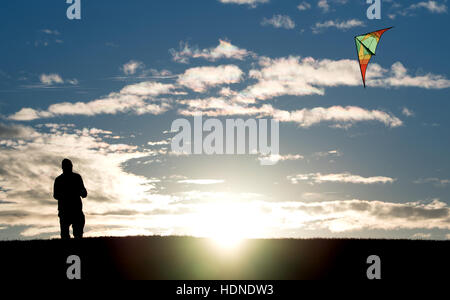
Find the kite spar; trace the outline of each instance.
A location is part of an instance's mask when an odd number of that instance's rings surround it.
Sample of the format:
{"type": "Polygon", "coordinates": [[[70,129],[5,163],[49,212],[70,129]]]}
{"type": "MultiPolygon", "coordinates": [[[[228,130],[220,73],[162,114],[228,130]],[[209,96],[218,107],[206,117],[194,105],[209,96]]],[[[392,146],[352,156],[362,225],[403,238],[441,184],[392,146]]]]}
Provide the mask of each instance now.
{"type": "Polygon", "coordinates": [[[365,79],[367,67],[373,55],[375,55],[377,46],[384,32],[394,27],[387,28],[365,34],[356,36],[355,40],[357,52],[361,73],[364,86],[365,88],[365,79]]]}

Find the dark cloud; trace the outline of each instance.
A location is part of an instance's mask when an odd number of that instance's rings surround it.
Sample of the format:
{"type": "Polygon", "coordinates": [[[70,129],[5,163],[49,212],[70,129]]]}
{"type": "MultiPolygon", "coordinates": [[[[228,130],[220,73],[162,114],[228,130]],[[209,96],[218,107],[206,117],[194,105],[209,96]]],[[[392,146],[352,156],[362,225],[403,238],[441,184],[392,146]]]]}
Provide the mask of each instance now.
{"type": "Polygon", "coordinates": [[[445,218],[449,216],[449,208],[429,208],[406,206],[398,206],[392,207],[384,211],[376,211],[372,213],[378,217],[385,218],[390,218],[395,217],[395,218],[418,219],[438,219],[445,218]]]}
{"type": "Polygon", "coordinates": [[[35,132],[32,128],[20,125],[7,125],[3,123],[0,123],[0,138],[26,138],[31,136],[35,132]]]}
{"type": "Polygon", "coordinates": [[[26,217],[30,215],[28,212],[20,210],[8,210],[6,211],[0,211],[0,218],[3,222],[3,219],[16,218],[21,218],[26,217]]]}
{"type": "Polygon", "coordinates": [[[6,201],[0,200],[0,204],[14,204],[17,202],[6,201]]]}

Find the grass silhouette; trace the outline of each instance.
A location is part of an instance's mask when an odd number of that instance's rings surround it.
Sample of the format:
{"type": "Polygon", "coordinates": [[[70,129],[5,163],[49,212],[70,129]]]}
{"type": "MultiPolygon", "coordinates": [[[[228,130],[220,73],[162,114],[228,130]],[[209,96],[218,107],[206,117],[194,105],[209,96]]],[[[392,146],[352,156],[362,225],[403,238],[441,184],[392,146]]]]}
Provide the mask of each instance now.
{"type": "Polygon", "coordinates": [[[188,237],[134,236],[136,237],[114,237],[86,238],[82,240],[56,240],[4,241],[0,242],[0,277],[7,280],[24,278],[29,274],[42,279],[65,279],[68,266],[66,260],[69,255],[78,255],[81,260],[82,279],[172,279],[191,280],[202,279],[213,280],[218,279],[241,280],[316,279],[366,279],[366,271],[369,266],[366,262],[368,255],[378,255],[381,259],[381,273],[383,279],[438,278],[441,272],[449,271],[450,241],[362,239],[261,239],[245,240],[235,248],[229,249],[220,248],[209,239],[188,237]]]}

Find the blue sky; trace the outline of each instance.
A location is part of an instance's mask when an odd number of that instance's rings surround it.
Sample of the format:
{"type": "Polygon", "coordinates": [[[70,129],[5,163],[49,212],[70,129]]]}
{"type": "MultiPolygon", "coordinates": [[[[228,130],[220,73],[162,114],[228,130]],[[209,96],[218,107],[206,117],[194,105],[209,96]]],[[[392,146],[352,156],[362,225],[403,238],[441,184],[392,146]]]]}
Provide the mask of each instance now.
{"type": "Polygon", "coordinates": [[[52,182],[60,171],[60,162],[65,156],[73,160],[75,168],[83,177],[90,196],[84,201],[88,236],[142,234],[184,234],[200,236],[282,237],[343,236],[447,239],[450,233],[449,193],[450,181],[448,94],[450,86],[449,59],[445,54],[450,45],[444,31],[450,26],[447,1],[382,1],[382,19],[367,20],[365,1],[343,0],[268,1],[237,0],[163,1],[81,1],[81,20],[67,20],[65,1],[50,1],[2,1],[0,13],[0,215],[0,239],[48,238],[58,235],[57,204],[51,197],[52,182]],[[192,120],[198,112],[205,118],[231,119],[272,118],[280,121],[280,162],[271,166],[260,165],[261,155],[173,155],[170,147],[172,122],[180,117],[192,120]],[[367,88],[363,89],[355,51],[353,36],[391,26],[395,27],[384,34],[367,72],[367,88]]]}

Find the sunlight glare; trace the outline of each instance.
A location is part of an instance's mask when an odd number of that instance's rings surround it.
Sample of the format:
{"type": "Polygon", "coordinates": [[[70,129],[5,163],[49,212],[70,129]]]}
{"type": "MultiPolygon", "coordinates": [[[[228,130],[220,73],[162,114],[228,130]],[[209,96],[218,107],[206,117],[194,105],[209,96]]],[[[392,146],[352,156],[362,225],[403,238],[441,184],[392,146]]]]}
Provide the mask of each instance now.
{"type": "Polygon", "coordinates": [[[207,205],[197,217],[196,224],[196,229],[197,235],[209,238],[220,248],[224,250],[232,250],[238,248],[242,241],[248,238],[258,237],[263,226],[263,220],[258,209],[250,203],[224,203],[220,202],[207,205]]]}

